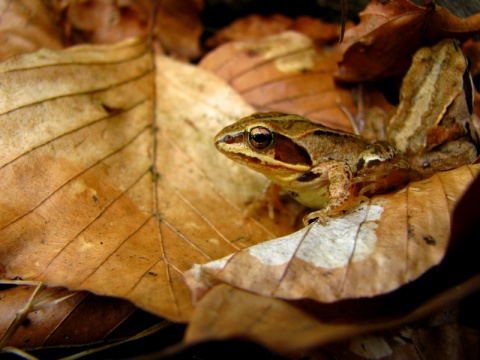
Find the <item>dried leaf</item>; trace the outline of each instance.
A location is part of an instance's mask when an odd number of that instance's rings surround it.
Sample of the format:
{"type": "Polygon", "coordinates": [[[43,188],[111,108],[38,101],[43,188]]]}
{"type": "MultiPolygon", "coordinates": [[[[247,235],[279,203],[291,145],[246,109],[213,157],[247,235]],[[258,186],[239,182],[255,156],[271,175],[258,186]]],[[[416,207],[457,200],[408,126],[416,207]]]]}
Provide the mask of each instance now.
{"type": "Polygon", "coordinates": [[[43,347],[76,345],[97,343],[106,340],[118,340],[127,338],[134,335],[144,329],[133,325],[135,317],[142,313],[128,302],[117,299],[97,297],[85,292],[72,293],[63,288],[46,288],[42,290],[29,302],[33,290],[31,286],[19,286],[1,291],[0,314],[0,334],[5,334],[15,315],[23,307],[27,307],[27,318],[18,327],[13,335],[7,339],[0,338],[0,342],[5,339],[5,345],[10,346],[33,349],[43,347]],[[130,324],[127,328],[121,324],[130,324]]]}
{"type": "Polygon", "coordinates": [[[353,22],[349,21],[341,24],[333,23],[326,23],[314,18],[307,16],[300,16],[296,18],[290,30],[293,30],[301,33],[307,36],[313,40],[317,46],[321,46],[330,43],[342,41],[344,28],[349,28],[353,26],[353,22]]]}
{"type": "Polygon", "coordinates": [[[206,45],[211,48],[216,47],[228,41],[241,41],[257,39],[258,38],[275,34],[282,32],[290,28],[293,22],[293,20],[283,15],[277,14],[267,16],[263,16],[256,14],[238,19],[225,28],[221,29],[213,36],[206,41],[206,45]]]}
{"type": "Polygon", "coordinates": [[[339,64],[339,68],[335,75],[335,79],[346,82],[353,82],[372,81],[402,74],[408,69],[413,53],[427,42],[435,42],[444,37],[466,38],[480,30],[480,13],[464,20],[456,17],[447,10],[437,6],[433,10],[429,7],[418,6],[406,0],[397,0],[388,2],[372,1],[360,15],[361,20],[358,26],[348,30],[345,35],[343,60],[339,64]]]}
{"type": "Polygon", "coordinates": [[[472,76],[475,80],[476,86],[473,87],[474,93],[474,124],[477,129],[480,129],[480,94],[477,89],[480,84],[478,83],[480,74],[480,42],[466,41],[461,49],[470,61],[471,65],[470,70],[472,76]]]}
{"type": "Polygon", "coordinates": [[[444,38],[454,38],[463,40],[476,35],[480,32],[480,13],[473,14],[472,16],[465,18],[459,18],[446,9],[439,6],[435,6],[435,10],[430,14],[426,20],[425,37],[430,40],[438,40],[444,38]]]}
{"type": "Polygon", "coordinates": [[[41,281],[50,286],[65,286],[72,290],[89,290],[98,294],[125,298],[158,315],[178,321],[187,321],[191,311],[190,294],[181,274],[194,264],[214,260],[245,247],[293,231],[289,225],[282,227],[263,217],[261,222],[241,215],[246,205],[263,187],[266,181],[259,175],[246,173],[244,169],[230,162],[215,150],[212,139],[218,129],[253,111],[220,80],[192,66],[184,65],[161,56],[154,57],[147,45],[139,40],[131,40],[112,46],[79,46],[60,52],[44,51],[19,57],[0,64],[1,87],[0,92],[1,135],[0,172],[0,259],[6,279],[22,278],[41,281]]]}
{"type": "Polygon", "coordinates": [[[119,2],[111,1],[100,1],[96,0],[90,1],[65,1],[57,0],[53,2],[59,14],[63,13],[65,32],[71,43],[76,43],[87,42],[99,44],[105,44],[118,42],[131,36],[146,36],[149,29],[151,13],[154,9],[154,3],[145,0],[139,1],[123,1],[119,2]]]}
{"type": "Polygon", "coordinates": [[[247,42],[236,42],[226,44],[205,56],[200,63],[201,67],[211,71],[224,79],[253,106],[259,111],[278,111],[298,114],[328,126],[345,130],[352,130],[349,118],[345,114],[342,108],[346,108],[352,113],[356,113],[351,91],[340,87],[335,83],[332,75],[336,68],[336,62],[338,54],[335,48],[316,49],[312,41],[305,36],[294,32],[286,32],[281,34],[247,42]]]}
{"type": "Polygon", "coordinates": [[[476,42],[469,40],[464,43],[462,47],[462,50],[465,55],[469,59],[470,63],[470,71],[473,77],[478,76],[480,73],[480,42],[476,42]]]}
{"type": "MultiPolygon", "coordinates": [[[[396,342],[406,339],[408,344],[412,342],[423,349],[428,351],[429,345],[415,339],[415,333],[406,328],[397,327],[408,324],[447,309],[446,315],[458,301],[478,291],[480,286],[479,264],[477,258],[480,245],[477,240],[480,223],[478,214],[475,210],[479,197],[480,179],[478,175],[475,180],[456,204],[453,214],[453,226],[450,246],[444,261],[437,267],[428,272],[415,281],[390,294],[369,298],[342,301],[331,304],[321,304],[309,301],[288,301],[272,298],[268,298],[240,290],[224,284],[213,287],[198,303],[186,334],[187,343],[216,339],[239,337],[250,339],[278,351],[295,351],[309,349],[339,340],[351,339],[350,344],[340,345],[340,354],[345,354],[346,347],[357,354],[361,350],[378,353],[378,343],[386,336],[391,336],[392,332],[385,332],[382,337],[371,335],[358,338],[351,337],[374,332],[379,335],[378,330],[398,328],[393,334],[397,333],[396,342]],[[372,344],[372,337],[377,339],[372,344]]],[[[435,318],[415,324],[409,328],[418,329],[427,326],[435,327],[425,332],[432,334],[443,324],[448,324],[445,314],[441,313],[435,318]]],[[[462,337],[462,347],[467,354],[478,349],[476,338],[462,337]]],[[[471,306],[476,314],[477,307],[476,294],[471,306]]],[[[371,278],[364,278],[361,283],[371,282],[371,278]]],[[[459,348],[452,345],[448,350],[459,348]]],[[[386,265],[383,269],[390,270],[386,265]]],[[[400,353],[395,351],[394,356],[400,353]]]]}
{"type": "Polygon", "coordinates": [[[203,265],[197,265],[184,275],[197,300],[214,284],[222,282],[260,295],[285,299],[298,299],[307,298],[322,302],[331,302],[352,298],[369,297],[389,292],[416,279],[441,261],[447,248],[450,232],[450,219],[455,203],[480,169],[479,165],[472,165],[446,172],[438,173],[427,180],[411,183],[403,189],[394,193],[374,197],[343,216],[331,219],[326,226],[315,223],[293,234],[248,248],[222,259],[203,265]]]}
{"type": "Polygon", "coordinates": [[[203,30],[200,15],[203,5],[202,0],[185,0],[181,1],[161,0],[153,2],[148,0],[136,1],[127,0],[119,1],[105,0],[77,1],[62,1],[58,0],[54,3],[59,14],[64,14],[65,22],[64,27],[67,35],[72,43],[84,43],[109,44],[117,42],[132,36],[139,36],[152,37],[152,31],[167,54],[184,59],[196,59],[201,55],[200,43],[200,36],[203,30]]]}
{"type": "Polygon", "coordinates": [[[0,0],[0,45],[0,61],[17,54],[32,52],[43,47],[58,49],[62,48],[61,33],[57,27],[53,15],[43,1],[37,0],[16,1],[0,0]]]}
{"type": "MultiPolygon", "coordinates": [[[[333,23],[325,23],[318,19],[313,18],[309,16],[300,16],[294,19],[289,18],[283,15],[275,14],[268,16],[263,16],[254,14],[235,21],[225,28],[220,30],[213,36],[206,41],[206,45],[211,48],[216,47],[228,41],[236,41],[257,40],[263,37],[281,33],[288,30],[296,31],[306,35],[318,45],[321,45],[337,41],[340,37],[342,29],[341,25],[333,23]]],[[[351,26],[350,22],[347,26],[351,26]]]]}
{"type": "MultiPolygon", "coordinates": [[[[424,302],[416,300],[417,307],[407,310],[398,305],[409,299],[404,295],[388,297],[378,301],[365,301],[358,304],[354,302],[341,303],[337,305],[320,305],[314,306],[261,296],[237,289],[225,284],[218,285],[211,289],[198,304],[187,329],[185,340],[188,345],[208,340],[222,340],[234,338],[245,338],[266,346],[275,351],[290,353],[311,349],[341,340],[352,339],[350,350],[355,350],[354,343],[363,339],[353,337],[385,329],[395,328],[418,320],[451,306],[462,298],[478,289],[480,285],[480,278],[477,276],[424,302]],[[389,313],[386,318],[384,309],[388,309],[389,313]]],[[[409,293],[408,298],[415,298],[415,294],[409,293]]]]}
{"type": "Polygon", "coordinates": [[[324,324],[304,311],[285,301],[264,297],[234,288],[228,285],[222,284],[212,288],[197,306],[185,335],[185,342],[192,343],[208,340],[219,340],[233,338],[246,338],[263,344],[277,351],[286,350],[292,351],[305,348],[321,342],[327,343],[355,334],[357,330],[356,326],[344,325],[332,325],[324,324]]]}
{"type": "Polygon", "coordinates": [[[190,59],[195,59],[199,57],[201,53],[200,44],[200,37],[203,30],[203,26],[201,20],[201,13],[203,6],[203,0],[184,0],[180,1],[172,0],[158,0],[155,27],[155,34],[166,52],[176,57],[190,59]]]}

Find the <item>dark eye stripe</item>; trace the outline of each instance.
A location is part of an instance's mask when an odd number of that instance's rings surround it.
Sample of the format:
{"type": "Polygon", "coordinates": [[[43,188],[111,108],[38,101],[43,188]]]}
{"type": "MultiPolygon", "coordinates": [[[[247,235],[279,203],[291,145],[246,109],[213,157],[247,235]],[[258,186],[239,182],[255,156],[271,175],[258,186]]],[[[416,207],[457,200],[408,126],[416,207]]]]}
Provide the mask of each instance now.
{"type": "Polygon", "coordinates": [[[307,151],[302,147],[298,145],[293,142],[288,138],[277,133],[276,137],[275,150],[275,154],[274,158],[279,161],[290,164],[298,164],[303,165],[312,166],[312,161],[307,151]]]}

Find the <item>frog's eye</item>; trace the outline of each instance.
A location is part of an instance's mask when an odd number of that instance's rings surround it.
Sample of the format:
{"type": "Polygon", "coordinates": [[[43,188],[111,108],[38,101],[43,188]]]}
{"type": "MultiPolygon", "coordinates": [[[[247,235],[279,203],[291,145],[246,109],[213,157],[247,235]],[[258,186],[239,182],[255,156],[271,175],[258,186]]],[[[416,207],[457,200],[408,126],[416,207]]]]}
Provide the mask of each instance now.
{"type": "Polygon", "coordinates": [[[259,126],[251,129],[248,135],[248,139],[249,143],[252,147],[256,149],[263,150],[267,149],[271,145],[272,145],[274,141],[274,137],[272,132],[268,129],[264,127],[259,126]]]}

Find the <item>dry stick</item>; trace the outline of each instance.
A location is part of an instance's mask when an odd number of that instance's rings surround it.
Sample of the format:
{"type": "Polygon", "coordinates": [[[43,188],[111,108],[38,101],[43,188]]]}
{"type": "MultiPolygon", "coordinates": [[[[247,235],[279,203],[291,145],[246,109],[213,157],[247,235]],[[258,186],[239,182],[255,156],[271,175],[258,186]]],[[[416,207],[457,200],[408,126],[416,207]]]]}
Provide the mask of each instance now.
{"type": "Polygon", "coordinates": [[[6,284],[25,285],[36,286],[29,299],[25,306],[17,312],[14,319],[9,326],[3,336],[0,340],[0,350],[4,347],[9,338],[13,335],[18,328],[23,322],[27,316],[32,306],[33,301],[37,295],[43,287],[43,283],[36,281],[15,281],[1,280],[0,282],[6,284]]]}

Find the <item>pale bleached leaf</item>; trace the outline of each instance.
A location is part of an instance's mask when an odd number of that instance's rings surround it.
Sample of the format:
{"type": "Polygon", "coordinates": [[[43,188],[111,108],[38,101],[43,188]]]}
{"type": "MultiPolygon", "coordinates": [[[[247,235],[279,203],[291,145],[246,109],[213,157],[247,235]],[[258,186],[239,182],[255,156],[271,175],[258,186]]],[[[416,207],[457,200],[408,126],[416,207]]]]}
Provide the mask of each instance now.
{"type": "Polygon", "coordinates": [[[450,219],[455,203],[480,169],[479,165],[470,165],[446,172],[438,173],[429,179],[411,183],[403,189],[393,193],[374,197],[341,216],[330,219],[326,225],[315,223],[290,235],[250,247],[222,259],[202,265],[197,265],[185,275],[194,295],[198,298],[213,284],[221,282],[265,296],[292,299],[308,298],[321,302],[330,302],[351,298],[369,297],[386,293],[414,280],[441,261],[447,248],[450,234],[450,219]]]}

